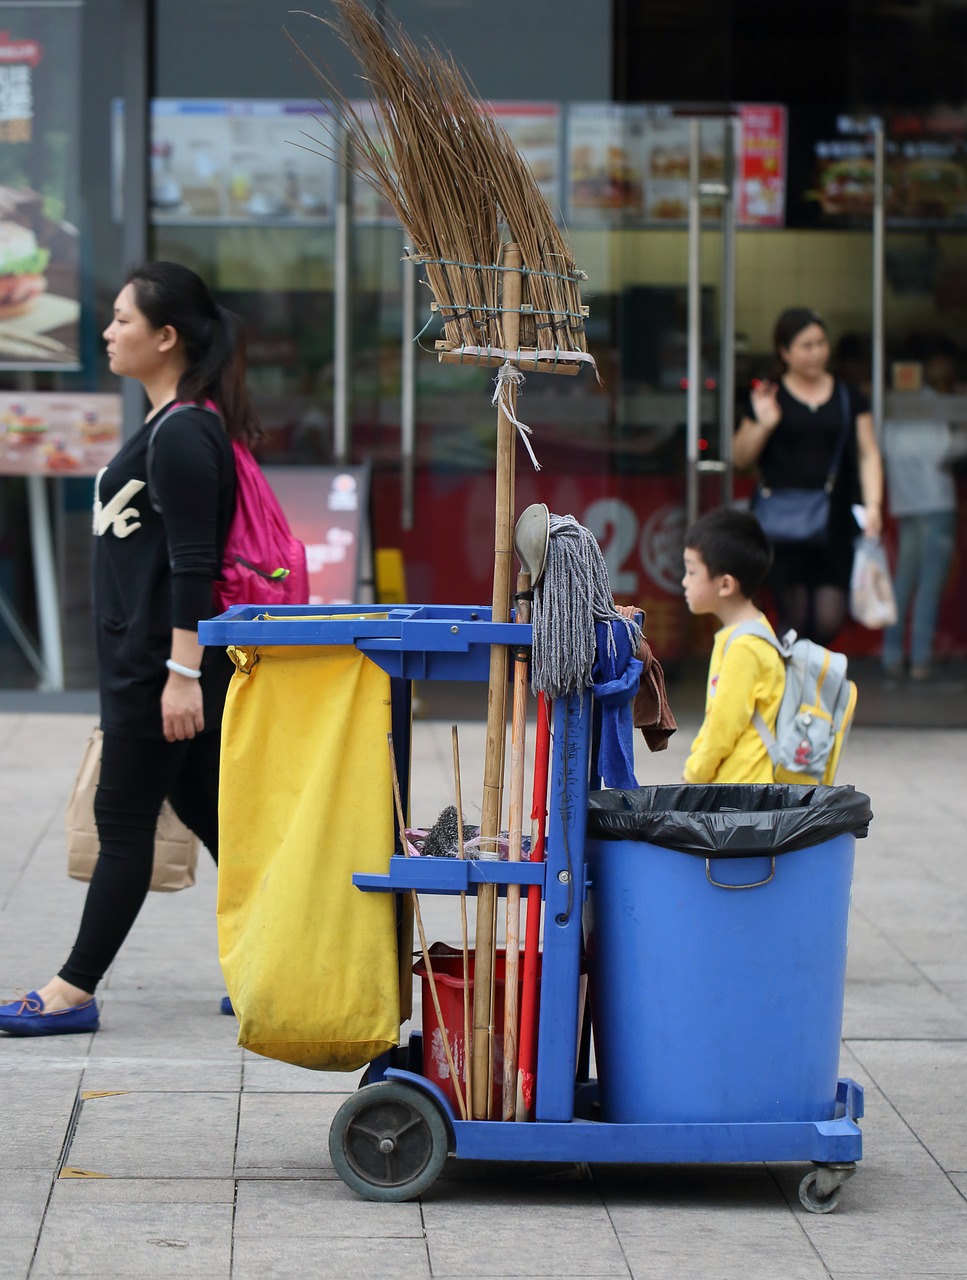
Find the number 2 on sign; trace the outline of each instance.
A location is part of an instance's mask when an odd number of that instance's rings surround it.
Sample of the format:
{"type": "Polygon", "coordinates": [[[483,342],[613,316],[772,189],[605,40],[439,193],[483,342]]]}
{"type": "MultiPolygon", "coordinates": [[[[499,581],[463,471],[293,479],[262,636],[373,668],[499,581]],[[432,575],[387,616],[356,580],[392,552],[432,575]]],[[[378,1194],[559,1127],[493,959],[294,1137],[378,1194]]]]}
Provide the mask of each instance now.
{"type": "Polygon", "coordinates": [[[603,498],[594,502],[586,509],[582,522],[592,533],[601,547],[608,572],[612,594],[616,597],[623,596],[634,596],[639,590],[639,575],[634,569],[622,567],[637,545],[639,526],[635,512],[627,503],[615,498],[603,498]]]}

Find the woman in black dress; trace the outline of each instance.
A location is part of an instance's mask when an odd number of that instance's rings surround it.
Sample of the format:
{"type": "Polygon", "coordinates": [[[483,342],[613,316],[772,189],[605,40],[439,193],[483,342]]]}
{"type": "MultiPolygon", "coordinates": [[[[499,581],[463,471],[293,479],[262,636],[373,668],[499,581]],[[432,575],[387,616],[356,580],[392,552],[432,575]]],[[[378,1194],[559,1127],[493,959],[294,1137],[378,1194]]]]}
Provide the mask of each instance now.
{"type": "MultiPolygon", "coordinates": [[[[734,437],[733,456],[737,468],[758,466],[763,486],[773,488],[823,489],[844,427],[841,388],[827,368],[831,348],[823,319],[807,308],[793,308],[780,315],[774,334],[775,349],[783,371],[778,382],[756,384],[734,437]]],[[[776,601],[779,634],[791,628],[801,637],[829,646],[846,619],[854,545],[859,530],[851,509],[860,500],[865,512],[864,534],[879,537],[882,523],[883,468],[867,397],[855,388],[843,383],[850,420],[833,488],[828,536],[822,544],[777,543],[769,583],[776,601]]]]}
{"type": "Polygon", "coordinates": [[[115,301],[113,320],[104,334],[112,372],[141,381],[151,406],[144,424],[96,478],[94,510],[94,603],[103,749],[95,809],[100,851],[74,947],[59,973],[38,990],[0,1007],[0,1030],[21,1037],[97,1031],[100,1015],[93,994],[136,919],[150,887],[156,822],[164,797],[216,859],[219,744],[222,706],[233,667],[223,651],[199,646],[196,623],[213,614],[212,582],[218,577],[235,499],[235,465],[230,435],[253,444],[260,427],[245,390],[240,320],[214,302],[204,282],[192,271],[175,263],[155,262],[133,270],[115,301]]]}

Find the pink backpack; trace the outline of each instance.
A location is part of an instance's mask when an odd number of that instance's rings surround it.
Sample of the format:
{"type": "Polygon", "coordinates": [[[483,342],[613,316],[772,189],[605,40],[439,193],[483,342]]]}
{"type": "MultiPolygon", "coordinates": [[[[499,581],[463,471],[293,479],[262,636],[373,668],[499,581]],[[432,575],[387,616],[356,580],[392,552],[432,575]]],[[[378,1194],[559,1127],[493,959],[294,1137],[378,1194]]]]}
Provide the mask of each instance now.
{"type": "MultiPolygon", "coordinates": [[[[236,476],[235,508],[227,534],[220,577],[213,582],[213,595],[216,611],[223,612],[234,605],[249,604],[271,607],[280,605],[308,603],[309,592],[305,545],[293,536],[279,502],[250,450],[240,441],[232,439],[236,476]]],[[[152,492],[150,476],[153,445],[157,431],[165,420],[181,407],[202,408],[222,418],[215,404],[193,405],[178,401],[155,425],[149,442],[147,463],[148,487],[153,509],[161,510],[152,492]]]]}

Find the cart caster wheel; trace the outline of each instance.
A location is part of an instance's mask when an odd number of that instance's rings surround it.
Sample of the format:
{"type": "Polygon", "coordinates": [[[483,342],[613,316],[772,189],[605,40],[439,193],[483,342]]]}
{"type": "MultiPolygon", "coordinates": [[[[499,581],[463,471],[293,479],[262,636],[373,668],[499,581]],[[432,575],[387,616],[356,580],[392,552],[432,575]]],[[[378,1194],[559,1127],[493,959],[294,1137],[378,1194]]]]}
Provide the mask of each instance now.
{"type": "Polygon", "coordinates": [[[437,1178],[447,1159],[449,1144],[447,1124],[438,1106],[417,1088],[392,1080],[362,1087],[340,1107],[330,1127],[329,1150],[336,1172],[353,1191],[367,1199],[378,1201],[403,1201],[415,1198],[427,1190],[437,1178]]]}
{"type": "Polygon", "coordinates": [[[817,1186],[819,1170],[813,1170],[804,1176],[799,1186],[799,1197],[803,1206],[811,1213],[823,1214],[832,1212],[838,1205],[842,1189],[840,1185],[836,1185],[825,1195],[821,1194],[817,1186]]]}

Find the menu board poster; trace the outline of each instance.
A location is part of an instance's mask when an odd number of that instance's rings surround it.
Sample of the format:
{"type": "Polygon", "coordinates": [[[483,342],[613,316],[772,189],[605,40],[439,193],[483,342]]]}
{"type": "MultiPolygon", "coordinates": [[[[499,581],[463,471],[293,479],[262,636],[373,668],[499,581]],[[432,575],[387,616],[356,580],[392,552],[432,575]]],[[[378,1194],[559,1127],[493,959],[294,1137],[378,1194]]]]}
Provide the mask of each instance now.
{"type": "MultiPolygon", "coordinates": [[[[331,107],[313,100],[304,101],[195,99],[154,99],[151,110],[151,210],[154,221],[167,224],[314,223],[333,221],[337,189],[331,107]]],[[[113,155],[115,217],[120,217],[123,182],[123,101],[114,103],[113,155]]]]}
{"type": "Polygon", "coordinates": [[[93,476],[110,461],[121,445],[122,401],[118,394],[85,393],[18,392],[0,394],[0,475],[30,475],[93,476]]]}
{"type": "Polygon", "coordinates": [[[645,140],[647,109],[641,106],[600,103],[571,105],[567,119],[568,222],[573,226],[620,226],[643,221],[645,206],[645,140]]]}
{"type": "MultiPolygon", "coordinates": [[[[574,104],[567,116],[568,212],[570,226],[685,226],[688,216],[690,165],[690,120],[686,114],[678,115],[671,105],[574,104]]],[[[738,223],[743,226],[779,226],[784,221],[786,124],[784,107],[769,105],[740,107],[735,176],[738,223]]],[[[700,123],[699,182],[722,183],[726,178],[726,129],[730,126],[723,117],[707,116],[700,123]]],[[[702,220],[713,221],[721,216],[720,198],[702,197],[702,220]]]]}
{"type": "Polygon", "coordinates": [[[305,544],[309,581],[309,603],[313,605],[353,604],[359,601],[361,575],[370,568],[363,560],[370,552],[369,520],[370,516],[369,469],[365,466],[340,467],[266,467],[265,474],[283,509],[294,535],[305,544]]]}
{"type": "MultiPolygon", "coordinates": [[[[333,222],[338,194],[339,128],[330,104],[313,101],[154,99],[152,106],[151,181],[152,216],[157,223],[173,224],[333,222]]],[[[540,190],[556,213],[560,207],[560,106],[538,102],[486,103],[483,108],[492,112],[529,165],[540,190]]],[[[358,224],[399,225],[399,217],[374,184],[372,164],[366,155],[355,154],[350,188],[353,218],[358,224]]],[[[113,111],[113,205],[115,219],[121,220],[124,102],[116,100],[113,111]]],[[[388,155],[373,101],[361,100],[350,103],[380,155],[388,155]]]]}
{"type": "Polygon", "coordinates": [[[79,150],[79,47],[82,0],[58,0],[57,4],[25,1],[0,4],[0,370],[74,370],[79,368],[79,238],[75,223],[79,202],[76,156],[79,150]]]}
{"type": "Polygon", "coordinates": [[[492,102],[485,105],[505,132],[528,165],[539,189],[555,217],[560,214],[562,198],[561,187],[561,109],[557,104],[542,102],[492,102]]]}
{"type": "Polygon", "coordinates": [[[795,152],[800,158],[795,169],[790,168],[790,225],[869,228],[875,204],[874,129],[881,122],[885,136],[884,179],[884,213],[890,228],[942,228],[967,226],[967,110],[892,113],[879,121],[871,118],[812,112],[793,111],[789,128],[797,140],[795,152]]]}
{"type": "MultiPolygon", "coordinates": [[[[542,194],[555,214],[559,214],[561,201],[560,178],[560,107],[553,103],[531,102],[490,102],[481,104],[481,110],[490,112],[527,163],[542,194]]],[[[352,208],[354,221],[363,224],[400,225],[395,211],[374,186],[372,166],[364,155],[355,154],[353,163],[352,208]]],[[[351,104],[358,117],[366,127],[368,136],[383,159],[393,162],[372,101],[356,101],[351,104]]]]}

